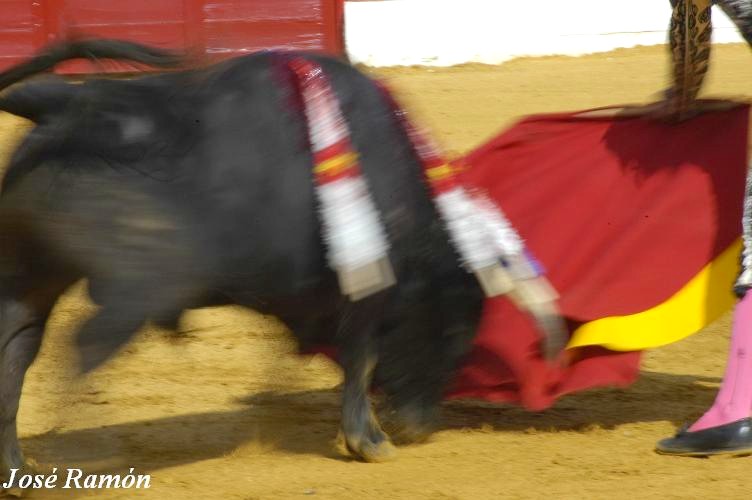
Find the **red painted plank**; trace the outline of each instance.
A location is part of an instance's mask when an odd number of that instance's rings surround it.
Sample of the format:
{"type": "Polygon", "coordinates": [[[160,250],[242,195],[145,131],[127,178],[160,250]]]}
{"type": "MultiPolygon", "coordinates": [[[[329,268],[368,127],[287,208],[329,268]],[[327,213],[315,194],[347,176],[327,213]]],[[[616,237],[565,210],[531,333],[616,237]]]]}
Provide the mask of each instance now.
{"type": "Polygon", "coordinates": [[[346,50],[344,36],[344,0],[332,0],[323,3],[322,15],[324,39],[324,51],[331,54],[346,56],[346,50]]]}
{"type": "MultiPolygon", "coordinates": [[[[96,36],[126,39],[158,46],[188,50],[217,59],[264,49],[292,49],[325,52],[337,55],[344,55],[343,20],[343,0],[0,0],[0,70],[27,57],[52,41],[73,35],[96,36]]],[[[85,62],[65,65],[60,72],[118,71],[119,66],[95,67],[85,62]]]]}
{"type": "Polygon", "coordinates": [[[24,28],[33,30],[34,20],[31,3],[27,0],[0,0],[0,15],[2,20],[0,22],[0,31],[10,29],[24,28]]]}
{"type": "Polygon", "coordinates": [[[139,23],[183,22],[183,0],[125,0],[114,1],[92,0],[65,0],[64,8],[60,10],[63,17],[70,26],[82,26],[115,25],[139,23]]]}
{"type": "Polygon", "coordinates": [[[132,40],[158,47],[180,49],[186,47],[185,32],[182,21],[165,22],[165,23],[145,24],[106,24],[94,26],[76,27],[76,32],[80,33],[84,33],[88,36],[132,40]]]}
{"type": "Polygon", "coordinates": [[[184,25],[186,45],[187,49],[200,54],[205,52],[206,43],[205,39],[204,20],[204,8],[205,0],[184,0],[183,11],[184,25]]]}
{"type": "Polygon", "coordinates": [[[310,23],[289,22],[285,23],[276,22],[260,23],[252,23],[241,21],[226,21],[226,22],[205,23],[206,37],[206,49],[208,54],[235,51],[246,53],[267,49],[289,49],[313,51],[324,51],[324,37],[318,26],[311,27],[310,23]],[[253,32],[253,37],[248,36],[248,32],[253,32]]]}
{"type": "Polygon", "coordinates": [[[8,30],[0,30],[0,47],[3,47],[2,53],[0,53],[0,58],[7,57],[22,56],[26,56],[33,53],[36,47],[33,42],[32,31],[28,30],[18,30],[14,31],[8,30]]]}
{"type": "Polygon", "coordinates": [[[207,21],[222,20],[274,21],[309,21],[316,22],[322,20],[322,5],[329,2],[322,0],[216,0],[205,2],[204,11],[204,16],[207,21]]]}

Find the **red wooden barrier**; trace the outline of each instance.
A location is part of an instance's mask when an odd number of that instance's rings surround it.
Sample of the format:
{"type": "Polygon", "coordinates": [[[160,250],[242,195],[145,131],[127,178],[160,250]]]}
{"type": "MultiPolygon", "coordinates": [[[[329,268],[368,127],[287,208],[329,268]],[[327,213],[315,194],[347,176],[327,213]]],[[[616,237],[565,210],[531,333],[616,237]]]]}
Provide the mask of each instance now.
{"type": "MultiPolygon", "coordinates": [[[[344,55],[343,14],[343,0],[0,0],[0,70],[23,60],[48,43],[67,36],[96,36],[131,40],[166,48],[195,50],[215,60],[265,49],[294,49],[344,55]]],[[[64,67],[63,72],[113,71],[119,68],[109,64],[102,66],[81,63],[64,67]]]]}

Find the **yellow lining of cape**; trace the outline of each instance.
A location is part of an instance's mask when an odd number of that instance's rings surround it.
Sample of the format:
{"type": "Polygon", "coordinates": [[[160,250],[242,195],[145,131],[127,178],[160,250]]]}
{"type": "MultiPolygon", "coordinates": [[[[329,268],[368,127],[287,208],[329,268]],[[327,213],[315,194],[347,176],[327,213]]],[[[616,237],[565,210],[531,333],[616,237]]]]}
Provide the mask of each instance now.
{"type": "Polygon", "coordinates": [[[705,267],[675,294],[663,303],[641,312],[629,315],[608,317],[585,323],[574,332],[567,347],[572,348],[593,345],[600,345],[613,351],[633,351],[659,347],[676,342],[697,332],[719,317],[734,306],[736,299],[731,290],[739,271],[739,256],[741,249],[741,237],[705,267]]]}

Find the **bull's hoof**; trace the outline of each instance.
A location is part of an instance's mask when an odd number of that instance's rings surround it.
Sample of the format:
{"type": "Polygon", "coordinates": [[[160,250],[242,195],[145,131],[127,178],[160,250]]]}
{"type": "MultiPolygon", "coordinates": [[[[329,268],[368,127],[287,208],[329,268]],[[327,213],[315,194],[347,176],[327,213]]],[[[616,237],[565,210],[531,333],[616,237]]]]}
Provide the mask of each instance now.
{"type": "Polygon", "coordinates": [[[431,412],[423,412],[405,408],[394,412],[388,417],[386,427],[389,433],[397,444],[410,444],[427,442],[436,429],[436,416],[431,412]]]}
{"type": "Polygon", "coordinates": [[[358,444],[352,444],[350,440],[346,439],[346,445],[349,452],[353,455],[369,463],[381,463],[394,460],[397,456],[397,451],[395,446],[387,439],[382,440],[379,442],[373,442],[367,439],[361,439],[358,444]]]}
{"type": "MultiPolygon", "coordinates": [[[[28,474],[36,474],[39,470],[39,465],[32,459],[27,459],[22,467],[10,467],[3,469],[8,471],[12,468],[18,468],[20,469],[15,476],[18,477],[28,474]]],[[[0,497],[7,498],[20,498],[24,496],[25,490],[16,485],[15,485],[10,488],[0,488],[0,497]]],[[[5,484],[10,476],[9,472],[0,473],[0,484],[5,484]]]]}
{"type": "Polygon", "coordinates": [[[433,427],[417,426],[401,425],[392,433],[397,443],[402,444],[415,444],[427,442],[433,433],[433,427]]]}
{"type": "Polygon", "coordinates": [[[15,487],[7,489],[0,489],[0,496],[7,498],[20,498],[24,496],[24,490],[18,487],[15,487]]]}

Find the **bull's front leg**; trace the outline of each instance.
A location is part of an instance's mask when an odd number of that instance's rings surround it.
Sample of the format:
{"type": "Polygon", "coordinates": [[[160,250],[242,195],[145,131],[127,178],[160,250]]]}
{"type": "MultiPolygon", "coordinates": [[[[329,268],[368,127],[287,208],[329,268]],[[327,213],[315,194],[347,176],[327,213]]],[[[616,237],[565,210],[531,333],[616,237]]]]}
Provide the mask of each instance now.
{"type": "Polygon", "coordinates": [[[386,294],[382,292],[357,302],[348,305],[341,321],[338,333],[340,352],[340,360],[344,373],[344,379],[342,409],[342,427],[347,447],[350,452],[368,462],[381,462],[393,459],[397,452],[381,428],[373,411],[368,395],[377,358],[377,348],[375,339],[378,323],[382,317],[386,294]]]}

